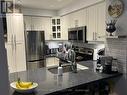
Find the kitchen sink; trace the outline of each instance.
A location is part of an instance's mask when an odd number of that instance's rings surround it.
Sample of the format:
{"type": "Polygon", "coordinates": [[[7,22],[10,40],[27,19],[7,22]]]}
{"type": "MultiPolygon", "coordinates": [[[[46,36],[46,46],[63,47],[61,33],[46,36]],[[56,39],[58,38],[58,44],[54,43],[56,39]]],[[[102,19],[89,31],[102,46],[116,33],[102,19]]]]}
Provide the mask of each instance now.
{"type": "MultiPolygon", "coordinates": [[[[72,72],[71,66],[69,65],[65,66],[61,66],[63,67],[63,73],[72,72]]],[[[81,70],[85,70],[90,69],[88,67],[78,64],[77,65],[77,71],[81,70]]],[[[58,67],[52,67],[47,69],[49,70],[49,71],[54,74],[57,74],[57,71],[58,67]]]]}

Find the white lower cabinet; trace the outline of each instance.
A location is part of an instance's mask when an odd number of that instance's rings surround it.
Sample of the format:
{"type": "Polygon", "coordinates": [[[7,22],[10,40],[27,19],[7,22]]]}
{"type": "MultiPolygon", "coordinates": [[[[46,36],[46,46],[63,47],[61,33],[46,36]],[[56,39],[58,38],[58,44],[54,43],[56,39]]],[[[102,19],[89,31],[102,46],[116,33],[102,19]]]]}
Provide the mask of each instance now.
{"type": "Polygon", "coordinates": [[[46,67],[51,67],[60,65],[59,64],[59,59],[55,57],[47,57],[46,60],[46,67]]]}
{"type": "Polygon", "coordinates": [[[50,40],[51,38],[52,33],[51,30],[51,18],[50,17],[46,17],[32,16],[24,16],[25,32],[26,31],[34,30],[39,31],[45,31],[45,40],[50,40]]]}

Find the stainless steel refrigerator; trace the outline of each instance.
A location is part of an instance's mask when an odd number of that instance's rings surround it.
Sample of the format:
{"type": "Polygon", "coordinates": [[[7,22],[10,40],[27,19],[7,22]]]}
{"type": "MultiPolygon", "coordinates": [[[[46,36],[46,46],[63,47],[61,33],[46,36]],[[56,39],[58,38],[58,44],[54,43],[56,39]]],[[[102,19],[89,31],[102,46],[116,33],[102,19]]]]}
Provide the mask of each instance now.
{"type": "Polygon", "coordinates": [[[27,55],[27,69],[33,69],[40,68],[45,66],[45,49],[44,51],[45,47],[45,40],[44,31],[27,31],[27,33],[26,40],[27,38],[26,43],[26,47],[27,53],[26,51],[27,55]]]}

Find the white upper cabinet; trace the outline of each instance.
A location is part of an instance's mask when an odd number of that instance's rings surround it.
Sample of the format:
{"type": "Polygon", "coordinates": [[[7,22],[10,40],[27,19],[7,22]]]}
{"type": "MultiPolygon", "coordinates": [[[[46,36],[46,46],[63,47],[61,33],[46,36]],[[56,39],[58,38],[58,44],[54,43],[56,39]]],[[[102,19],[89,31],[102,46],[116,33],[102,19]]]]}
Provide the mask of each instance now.
{"type": "Polygon", "coordinates": [[[55,40],[61,40],[62,39],[61,30],[61,17],[52,17],[51,19],[52,23],[51,21],[52,27],[51,26],[52,31],[52,39],[55,40]]]}
{"type": "Polygon", "coordinates": [[[33,17],[31,18],[32,22],[32,30],[39,30],[37,31],[41,30],[44,30],[44,26],[43,23],[44,25],[43,18],[44,17],[33,17]]]}
{"type": "Polygon", "coordinates": [[[105,6],[106,6],[105,2],[101,2],[101,3],[96,4],[80,10],[74,12],[66,15],[62,17],[62,34],[66,36],[66,37],[63,38],[67,39],[68,37],[68,28],[71,28],[83,26],[87,26],[87,40],[90,41],[103,41],[105,40],[104,35],[105,37],[105,12],[106,14],[105,10],[105,6]]]}
{"type": "Polygon", "coordinates": [[[8,30],[7,38],[8,42],[7,40],[8,44],[10,42],[12,42],[13,38],[14,40],[15,38],[16,42],[20,42],[24,41],[24,28],[23,19],[23,15],[22,14],[18,14],[14,13],[16,14],[6,14],[7,19],[6,17],[7,21],[7,32],[8,30]]]}
{"type": "Polygon", "coordinates": [[[47,17],[44,17],[43,20],[44,25],[43,23],[43,25],[45,33],[45,40],[51,40],[52,37],[51,32],[51,18],[47,17]]]}
{"type": "Polygon", "coordinates": [[[105,41],[106,29],[106,22],[105,24],[106,18],[106,3],[104,2],[97,5],[97,7],[98,12],[96,13],[98,13],[97,18],[98,16],[97,23],[97,40],[100,41],[105,41]]]}
{"type": "Polygon", "coordinates": [[[24,16],[25,30],[27,31],[32,30],[41,31],[45,31],[45,40],[50,40],[51,38],[51,18],[49,17],[40,17],[28,16],[24,16]]]}
{"type": "Polygon", "coordinates": [[[31,29],[32,27],[32,18],[29,16],[24,16],[24,24],[25,28],[23,29],[28,30],[33,30],[31,29]]]}
{"type": "Polygon", "coordinates": [[[86,16],[85,18],[86,14],[86,9],[82,9],[82,10],[77,11],[69,14],[68,17],[69,15],[69,28],[80,27],[81,26],[85,26],[86,24],[86,16]]]}
{"type": "Polygon", "coordinates": [[[95,40],[95,34],[97,30],[97,26],[96,28],[97,22],[96,24],[97,16],[97,7],[95,6],[90,6],[92,7],[88,7],[87,10],[87,39],[88,41],[92,41],[95,40]]]}
{"type": "Polygon", "coordinates": [[[105,2],[103,2],[89,7],[87,9],[87,40],[90,41],[104,41],[105,40],[104,35],[105,37],[105,2]]]}
{"type": "Polygon", "coordinates": [[[86,13],[86,9],[82,9],[82,10],[77,11],[73,13],[67,14],[69,15],[62,16],[61,20],[62,26],[62,33],[61,31],[62,35],[63,40],[68,40],[68,28],[80,27],[81,26],[86,26],[87,22],[86,15],[87,17],[86,13]]]}
{"type": "Polygon", "coordinates": [[[43,21],[43,17],[34,17],[30,16],[26,16],[24,17],[25,25],[25,30],[43,30],[44,28],[43,21]]]}
{"type": "Polygon", "coordinates": [[[66,15],[62,17],[61,16],[61,20],[62,28],[61,26],[62,32],[61,30],[62,36],[62,40],[68,40],[68,34],[69,22],[69,17],[70,16],[66,15]]]}

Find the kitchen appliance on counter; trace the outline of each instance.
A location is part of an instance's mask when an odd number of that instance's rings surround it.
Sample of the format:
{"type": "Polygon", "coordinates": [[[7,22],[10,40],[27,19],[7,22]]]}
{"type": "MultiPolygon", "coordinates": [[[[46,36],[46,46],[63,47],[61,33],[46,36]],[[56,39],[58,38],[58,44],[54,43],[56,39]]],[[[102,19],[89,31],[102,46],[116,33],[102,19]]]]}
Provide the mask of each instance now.
{"type": "Polygon", "coordinates": [[[87,38],[86,34],[87,36],[86,31],[87,33],[87,27],[85,26],[81,26],[83,27],[70,28],[68,30],[68,40],[71,41],[85,42],[86,44],[88,42],[86,36],[87,38]]]}
{"type": "Polygon", "coordinates": [[[101,72],[108,74],[112,74],[114,72],[118,72],[116,71],[115,71],[112,69],[113,65],[113,59],[114,61],[113,57],[109,56],[100,56],[97,61],[96,70],[96,71],[101,72]]]}
{"type": "Polygon", "coordinates": [[[26,47],[27,53],[26,51],[27,55],[27,69],[33,69],[40,68],[45,66],[45,60],[44,62],[45,58],[45,42],[44,31],[27,31],[26,43],[26,47]]]}
{"type": "Polygon", "coordinates": [[[101,56],[100,59],[101,64],[103,68],[103,73],[109,74],[112,73],[112,65],[113,57],[109,56],[101,56]]]}

